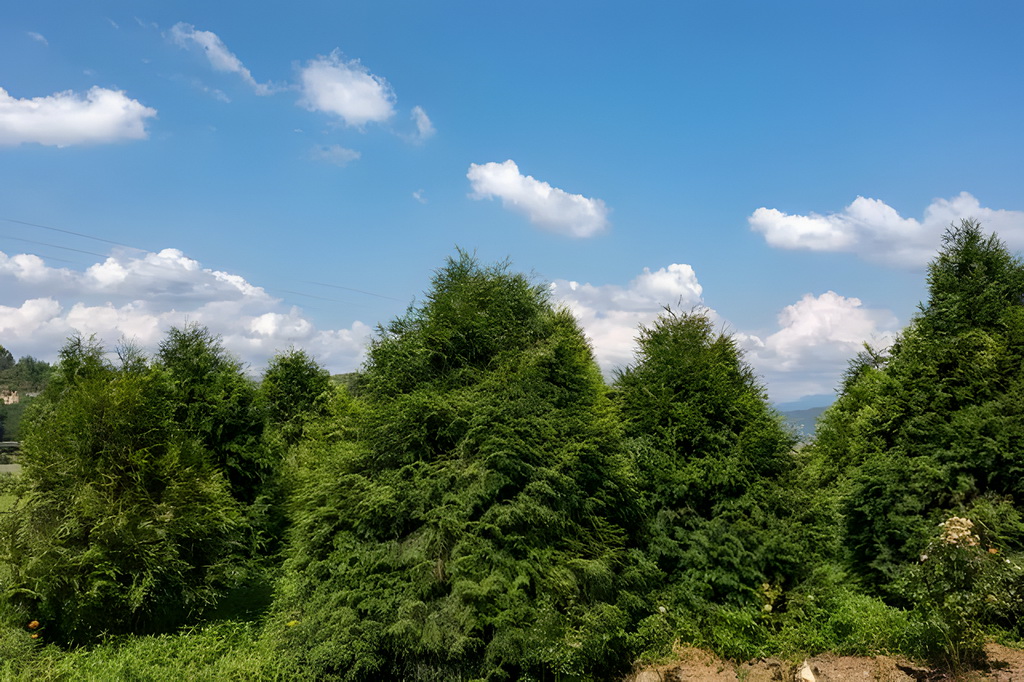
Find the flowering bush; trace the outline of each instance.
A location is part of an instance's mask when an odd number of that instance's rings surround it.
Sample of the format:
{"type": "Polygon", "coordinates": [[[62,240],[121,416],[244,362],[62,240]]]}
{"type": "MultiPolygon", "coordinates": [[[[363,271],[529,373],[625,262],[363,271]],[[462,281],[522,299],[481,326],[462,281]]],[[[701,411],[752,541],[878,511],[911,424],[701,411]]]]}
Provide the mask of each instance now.
{"type": "MultiPolygon", "coordinates": [[[[1016,620],[1022,605],[1022,570],[1019,560],[996,547],[997,537],[990,529],[963,516],[951,516],[939,525],[937,531],[916,565],[906,571],[903,583],[905,594],[912,599],[923,626],[923,653],[934,662],[957,672],[983,663],[985,625],[1016,620]]],[[[990,507],[986,501],[981,507],[990,507]]]]}

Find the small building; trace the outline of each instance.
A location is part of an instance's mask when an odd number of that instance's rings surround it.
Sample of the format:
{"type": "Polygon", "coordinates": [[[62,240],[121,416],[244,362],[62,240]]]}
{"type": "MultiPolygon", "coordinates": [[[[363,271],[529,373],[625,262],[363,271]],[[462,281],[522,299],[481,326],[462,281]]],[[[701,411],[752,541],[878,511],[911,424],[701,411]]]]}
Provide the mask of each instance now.
{"type": "Polygon", "coordinates": [[[6,405],[17,404],[20,400],[19,393],[16,391],[8,389],[0,389],[0,402],[6,405]]]}

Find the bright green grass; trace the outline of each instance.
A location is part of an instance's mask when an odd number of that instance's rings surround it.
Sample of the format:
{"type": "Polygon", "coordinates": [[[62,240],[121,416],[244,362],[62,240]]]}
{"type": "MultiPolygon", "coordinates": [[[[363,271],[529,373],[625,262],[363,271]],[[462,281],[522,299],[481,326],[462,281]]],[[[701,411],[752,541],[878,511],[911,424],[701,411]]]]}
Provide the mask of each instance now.
{"type": "MultiPolygon", "coordinates": [[[[7,659],[0,661],[0,678],[3,682],[52,680],[139,681],[182,681],[280,680],[295,679],[298,671],[285,669],[277,657],[270,654],[259,638],[257,624],[227,621],[188,630],[179,634],[115,638],[99,646],[71,651],[64,651],[53,646],[39,645],[24,647],[10,641],[7,659]]],[[[28,638],[28,632],[7,631],[6,636],[28,638]]]]}

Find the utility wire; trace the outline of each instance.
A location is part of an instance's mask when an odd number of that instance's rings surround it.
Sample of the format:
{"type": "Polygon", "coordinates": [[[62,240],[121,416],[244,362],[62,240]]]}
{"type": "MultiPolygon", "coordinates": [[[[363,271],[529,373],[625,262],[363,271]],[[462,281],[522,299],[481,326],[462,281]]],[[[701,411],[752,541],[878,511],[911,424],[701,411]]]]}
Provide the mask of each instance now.
{"type": "Polygon", "coordinates": [[[146,250],[133,246],[83,233],[73,231],[10,218],[0,217],[0,221],[2,221],[63,233],[81,237],[126,248],[142,251],[146,250]]]}
{"type": "MultiPolygon", "coordinates": [[[[0,216],[0,221],[42,229],[60,233],[72,235],[145,253],[151,253],[148,250],[81,232],[0,216]]],[[[353,292],[388,300],[397,301],[401,299],[360,289],[320,282],[303,281],[303,283],[353,292]]],[[[108,258],[110,254],[104,254],[46,243],[22,238],[0,235],[9,239],[71,251],[104,258],[108,258]]],[[[310,298],[352,305],[361,306],[359,304],[348,301],[281,289],[275,289],[281,292],[310,298]]],[[[163,264],[152,264],[171,270],[177,270],[163,264]]]]}
{"type": "Polygon", "coordinates": [[[379,298],[396,301],[400,301],[400,299],[389,296],[374,293],[359,289],[337,285],[311,281],[304,281],[304,283],[344,290],[351,291],[379,298]]]}
{"type": "Polygon", "coordinates": [[[275,289],[270,290],[288,294],[301,296],[314,299],[334,302],[363,307],[361,304],[354,303],[350,301],[320,296],[282,289],[275,289]]]}
{"type": "Polygon", "coordinates": [[[27,239],[15,237],[8,235],[0,235],[0,238],[3,238],[28,243],[50,247],[99,257],[103,258],[107,258],[109,255],[68,247],[27,239]]]}

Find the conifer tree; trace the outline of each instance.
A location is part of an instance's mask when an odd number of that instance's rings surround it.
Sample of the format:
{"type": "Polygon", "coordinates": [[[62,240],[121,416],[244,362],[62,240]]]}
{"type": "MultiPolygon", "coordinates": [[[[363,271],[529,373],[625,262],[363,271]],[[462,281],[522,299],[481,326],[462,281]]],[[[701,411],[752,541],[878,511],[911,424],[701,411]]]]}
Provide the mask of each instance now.
{"type": "Polygon", "coordinates": [[[943,249],[928,268],[929,299],[886,355],[875,353],[873,362],[854,362],[839,398],[822,420],[815,450],[844,503],[850,566],[873,588],[905,605],[909,597],[901,587],[901,575],[922,559],[937,527],[952,517],[968,517],[995,552],[1020,551],[1024,537],[1020,508],[1024,487],[1024,266],[995,235],[986,236],[975,221],[964,221],[946,232],[943,249]]]}
{"type": "Polygon", "coordinates": [[[715,604],[762,607],[766,600],[764,584],[773,592],[792,585],[811,564],[813,523],[803,527],[796,520],[804,494],[799,485],[783,485],[799,464],[792,450],[796,440],[770,406],[766,394],[731,337],[714,331],[713,324],[704,311],[681,314],[668,309],[649,327],[641,327],[635,363],[619,374],[615,382],[617,403],[637,458],[640,479],[649,513],[645,547],[664,575],[662,600],[697,611],[715,604]]]}
{"type": "Polygon", "coordinates": [[[62,349],[53,380],[32,410],[23,444],[22,497],[14,511],[0,519],[0,583],[7,616],[41,623],[44,640],[78,644],[90,643],[107,634],[171,629],[214,600],[235,578],[240,558],[236,537],[243,527],[240,506],[232,497],[226,477],[211,461],[200,440],[180,429],[173,419],[177,396],[167,374],[129,352],[120,368],[111,364],[97,344],[76,336],[62,349]]]}
{"type": "Polygon", "coordinates": [[[216,467],[227,475],[235,498],[247,504],[254,502],[259,494],[264,479],[271,475],[273,464],[260,444],[265,419],[259,408],[256,385],[245,374],[242,365],[225,350],[220,338],[201,325],[189,324],[181,328],[171,327],[159,348],[155,364],[167,374],[174,396],[171,417],[189,435],[199,440],[216,467]]]}
{"type": "Polygon", "coordinates": [[[629,663],[625,634],[636,605],[629,593],[631,558],[626,545],[637,516],[631,476],[601,378],[587,343],[570,313],[552,307],[546,288],[508,271],[507,265],[484,266],[463,252],[437,272],[424,302],[380,330],[369,351],[358,400],[339,393],[353,437],[337,422],[323,426],[324,440],[305,447],[317,449],[322,462],[298,496],[290,553],[278,602],[281,637],[310,674],[351,679],[514,679],[561,674],[599,678],[629,663]]]}

